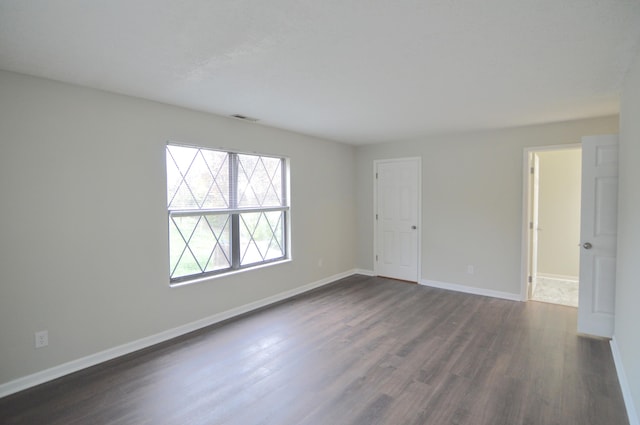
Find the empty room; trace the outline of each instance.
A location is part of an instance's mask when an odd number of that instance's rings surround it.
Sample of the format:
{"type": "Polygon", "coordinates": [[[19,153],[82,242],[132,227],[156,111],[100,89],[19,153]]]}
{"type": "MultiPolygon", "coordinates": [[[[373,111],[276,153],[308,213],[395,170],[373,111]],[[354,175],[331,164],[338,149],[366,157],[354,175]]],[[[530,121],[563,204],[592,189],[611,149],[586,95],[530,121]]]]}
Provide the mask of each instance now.
{"type": "Polygon", "coordinates": [[[277,424],[640,425],[640,245],[640,168],[632,162],[640,157],[640,0],[343,1],[119,0],[105,2],[0,0],[0,424],[277,424]]]}

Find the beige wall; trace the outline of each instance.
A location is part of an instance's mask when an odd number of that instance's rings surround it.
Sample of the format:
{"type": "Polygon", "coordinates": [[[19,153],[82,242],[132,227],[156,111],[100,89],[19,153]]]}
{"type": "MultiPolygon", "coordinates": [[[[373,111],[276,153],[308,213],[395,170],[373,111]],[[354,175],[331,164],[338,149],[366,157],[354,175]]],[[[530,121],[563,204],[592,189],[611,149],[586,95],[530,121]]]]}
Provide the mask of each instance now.
{"type": "Polygon", "coordinates": [[[501,130],[428,137],[419,140],[357,147],[357,221],[357,260],[359,268],[373,270],[373,183],[372,178],[373,160],[380,159],[418,156],[422,158],[422,279],[462,285],[513,294],[521,294],[522,195],[523,152],[525,147],[579,143],[582,136],[607,133],[617,133],[618,118],[614,116],[602,118],[501,130]],[[467,273],[467,265],[475,265],[474,275],[467,273]]]}
{"type": "Polygon", "coordinates": [[[355,265],[354,147],[144,100],[4,72],[0,72],[0,196],[3,214],[0,223],[0,384],[11,380],[271,296],[353,269],[355,265]],[[289,156],[291,160],[292,262],[177,288],[168,287],[168,229],[166,208],[165,145],[168,140],[191,144],[289,156]],[[34,331],[49,329],[49,347],[34,350],[34,331]]]}
{"type": "Polygon", "coordinates": [[[539,152],[539,193],[538,268],[537,273],[542,275],[577,279],[579,274],[580,211],[581,173],[581,149],[572,149],[570,150],[556,150],[539,152]]]}
{"type": "MultiPolygon", "coordinates": [[[[511,129],[428,137],[420,140],[370,146],[354,147],[166,105],[0,71],[0,193],[3,208],[0,232],[0,384],[20,377],[286,291],[353,268],[373,269],[373,192],[372,169],[374,159],[422,156],[422,278],[518,294],[520,288],[523,147],[577,143],[583,135],[617,132],[617,117],[612,117],[511,129]],[[291,158],[293,262],[178,288],[169,288],[164,175],[164,146],[167,140],[209,146],[287,155],[291,158]],[[42,350],[33,349],[33,332],[48,328],[51,345],[42,350]],[[475,275],[466,275],[466,264],[475,264],[475,275]]],[[[621,121],[620,231],[617,297],[616,335],[637,405],[640,410],[640,346],[637,336],[640,251],[634,242],[640,238],[640,196],[637,188],[640,172],[633,160],[640,157],[640,65],[637,61],[625,84],[621,121]]]]}
{"type": "Polygon", "coordinates": [[[618,237],[616,295],[616,313],[614,334],[628,382],[636,413],[640,415],[640,311],[638,304],[640,297],[640,169],[638,163],[640,159],[640,51],[625,79],[621,104],[620,127],[620,148],[618,237]]]}

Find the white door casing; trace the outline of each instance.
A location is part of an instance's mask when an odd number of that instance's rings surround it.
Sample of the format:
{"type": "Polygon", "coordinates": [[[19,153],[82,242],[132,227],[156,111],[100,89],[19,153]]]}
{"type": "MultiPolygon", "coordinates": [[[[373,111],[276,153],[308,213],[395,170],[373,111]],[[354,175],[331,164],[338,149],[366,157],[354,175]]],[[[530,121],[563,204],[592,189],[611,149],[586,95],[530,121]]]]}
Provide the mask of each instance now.
{"type": "Polygon", "coordinates": [[[615,302],[615,284],[617,224],[618,166],[618,137],[614,135],[582,137],[582,176],[580,276],[578,319],[578,332],[596,336],[611,337],[613,333],[615,302]]]}
{"type": "Polygon", "coordinates": [[[415,158],[383,161],[376,161],[374,165],[375,171],[375,236],[374,240],[375,250],[375,271],[377,275],[410,281],[417,282],[419,275],[419,245],[420,225],[419,221],[420,197],[420,158],[415,158]]]}
{"type": "Polygon", "coordinates": [[[532,190],[531,209],[531,219],[529,227],[531,244],[530,251],[530,266],[528,292],[528,298],[532,297],[535,290],[535,286],[537,281],[538,243],[539,219],[538,220],[539,202],[539,158],[538,154],[534,152],[531,159],[531,186],[532,190]]]}

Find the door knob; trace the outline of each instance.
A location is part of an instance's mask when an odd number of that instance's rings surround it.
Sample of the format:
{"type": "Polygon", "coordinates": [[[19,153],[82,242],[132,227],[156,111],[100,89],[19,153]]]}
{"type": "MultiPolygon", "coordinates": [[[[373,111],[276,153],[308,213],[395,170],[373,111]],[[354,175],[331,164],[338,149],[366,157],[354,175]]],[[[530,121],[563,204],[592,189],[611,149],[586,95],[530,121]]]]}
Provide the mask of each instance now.
{"type": "Polygon", "coordinates": [[[417,228],[417,226],[416,225],[412,225],[411,228],[411,229],[416,230],[417,228]]]}
{"type": "Polygon", "coordinates": [[[585,242],[583,245],[584,249],[590,249],[592,248],[592,244],[588,242],[585,242]]]}

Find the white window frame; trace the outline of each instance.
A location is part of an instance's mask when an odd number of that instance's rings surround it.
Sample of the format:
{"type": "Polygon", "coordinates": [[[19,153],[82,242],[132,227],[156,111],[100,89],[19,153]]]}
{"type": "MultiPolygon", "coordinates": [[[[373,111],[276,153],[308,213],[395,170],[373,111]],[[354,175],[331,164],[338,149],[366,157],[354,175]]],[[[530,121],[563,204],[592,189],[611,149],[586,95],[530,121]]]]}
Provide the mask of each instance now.
{"type": "MultiPolygon", "coordinates": [[[[208,271],[176,277],[172,277],[174,270],[171,270],[171,243],[169,239],[169,279],[172,286],[235,273],[240,271],[258,268],[268,265],[289,261],[291,257],[290,219],[289,164],[289,158],[283,156],[266,154],[259,154],[254,152],[248,153],[225,149],[216,149],[169,142],[165,151],[165,155],[169,155],[167,147],[172,146],[195,149],[202,151],[211,151],[224,153],[228,155],[229,167],[229,208],[201,209],[173,209],[167,206],[168,221],[168,231],[171,225],[173,217],[187,216],[200,217],[219,214],[229,215],[231,240],[230,257],[230,267],[212,271],[208,271]],[[275,158],[281,161],[282,206],[257,207],[240,207],[238,203],[239,155],[246,155],[267,158],[275,158]],[[279,211],[283,213],[281,228],[283,232],[282,243],[283,256],[242,265],[241,262],[242,256],[240,244],[240,216],[244,213],[262,213],[279,211]]],[[[171,199],[167,199],[168,206],[171,199]]]]}

